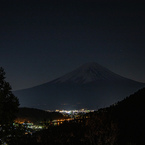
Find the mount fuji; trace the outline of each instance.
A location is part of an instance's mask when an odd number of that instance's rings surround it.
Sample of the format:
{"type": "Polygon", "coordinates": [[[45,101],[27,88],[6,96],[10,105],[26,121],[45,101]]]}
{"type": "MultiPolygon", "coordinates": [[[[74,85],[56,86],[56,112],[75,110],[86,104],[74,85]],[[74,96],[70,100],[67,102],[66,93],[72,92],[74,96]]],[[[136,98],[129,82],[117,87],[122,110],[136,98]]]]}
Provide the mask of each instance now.
{"type": "Polygon", "coordinates": [[[108,69],[96,63],[88,63],[81,66],[75,70],[65,75],[47,83],[41,85],[26,89],[22,90],[14,91],[14,94],[19,98],[20,106],[23,107],[30,107],[34,108],[55,110],[56,109],[77,109],[84,108],[93,109],[97,109],[108,106],[123,99],[132,93],[145,86],[145,84],[143,83],[138,82],[125,78],[112,72],[108,69]]]}

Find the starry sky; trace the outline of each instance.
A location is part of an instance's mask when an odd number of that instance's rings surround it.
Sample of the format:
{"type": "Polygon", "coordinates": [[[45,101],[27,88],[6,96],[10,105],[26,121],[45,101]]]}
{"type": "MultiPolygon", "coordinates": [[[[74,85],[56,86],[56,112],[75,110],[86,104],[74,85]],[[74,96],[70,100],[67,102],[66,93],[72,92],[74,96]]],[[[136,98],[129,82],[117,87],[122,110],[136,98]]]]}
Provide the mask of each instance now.
{"type": "Polygon", "coordinates": [[[89,62],[96,62],[103,66],[120,75],[131,79],[145,83],[145,2],[137,0],[136,1],[128,0],[109,0],[111,1],[103,0],[41,0],[0,0],[0,66],[4,68],[6,73],[6,80],[10,82],[13,90],[27,88],[48,82],[73,70],[83,64],[89,62]]]}

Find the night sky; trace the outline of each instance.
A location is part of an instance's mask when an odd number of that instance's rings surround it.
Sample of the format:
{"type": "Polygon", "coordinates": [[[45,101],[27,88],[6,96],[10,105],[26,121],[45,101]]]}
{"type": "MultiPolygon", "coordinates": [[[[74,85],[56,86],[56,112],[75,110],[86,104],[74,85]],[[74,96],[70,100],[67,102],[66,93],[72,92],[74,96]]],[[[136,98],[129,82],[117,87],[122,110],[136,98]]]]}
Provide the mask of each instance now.
{"type": "Polygon", "coordinates": [[[71,71],[83,64],[89,62],[96,62],[105,67],[118,74],[131,79],[145,83],[145,2],[136,0],[137,1],[109,0],[59,0],[35,1],[29,0],[0,0],[0,66],[4,68],[6,72],[7,81],[9,81],[14,91],[15,90],[35,86],[52,80],[65,74],[66,73],[71,71]]]}

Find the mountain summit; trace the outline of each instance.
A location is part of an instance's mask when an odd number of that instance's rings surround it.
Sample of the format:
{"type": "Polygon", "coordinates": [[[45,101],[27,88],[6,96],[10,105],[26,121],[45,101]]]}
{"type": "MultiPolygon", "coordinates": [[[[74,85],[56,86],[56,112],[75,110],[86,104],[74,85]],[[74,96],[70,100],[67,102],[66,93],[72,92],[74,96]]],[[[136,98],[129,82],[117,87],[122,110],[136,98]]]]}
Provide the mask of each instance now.
{"type": "Polygon", "coordinates": [[[121,100],[132,93],[145,86],[145,84],[134,81],[123,77],[116,74],[112,72],[106,68],[96,63],[88,63],[83,65],[71,72],[50,82],[31,88],[22,90],[16,91],[14,93],[19,99],[21,107],[30,107],[42,109],[53,109],[51,110],[60,109],[79,109],[81,108],[96,109],[110,105],[116,102],[121,100]]]}
{"type": "Polygon", "coordinates": [[[81,84],[85,84],[93,82],[96,82],[102,80],[108,80],[112,81],[116,80],[121,79],[123,80],[124,78],[112,72],[108,69],[107,69],[104,67],[94,62],[90,63],[87,63],[81,66],[75,70],[59,78],[56,78],[58,79],[52,81],[52,83],[72,83],[81,84]]]}

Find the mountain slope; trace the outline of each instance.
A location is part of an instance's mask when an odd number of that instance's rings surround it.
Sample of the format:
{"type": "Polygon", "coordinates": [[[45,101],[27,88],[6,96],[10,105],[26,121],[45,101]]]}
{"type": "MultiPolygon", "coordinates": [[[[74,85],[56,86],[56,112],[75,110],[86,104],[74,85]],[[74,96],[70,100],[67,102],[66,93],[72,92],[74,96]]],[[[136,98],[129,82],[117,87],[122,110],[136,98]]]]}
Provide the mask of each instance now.
{"type": "Polygon", "coordinates": [[[145,94],[145,88],[139,90],[133,94],[120,101],[115,103],[115,105],[111,105],[110,107],[100,109],[97,111],[90,114],[91,117],[87,124],[88,124],[88,128],[89,128],[92,135],[95,134],[94,137],[95,144],[100,144],[100,139],[102,144],[109,144],[126,145],[130,144],[131,145],[141,145],[145,144],[144,136],[145,132],[145,120],[144,116],[145,110],[145,98],[144,100],[145,94]]]}
{"type": "Polygon", "coordinates": [[[32,88],[23,90],[15,91],[14,94],[19,98],[21,106],[29,107],[33,107],[43,109],[74,109],[81,108],[98,109],[98,108],[107,106],[122,99],[128,95],[129,95],[140,88],[141,88],[145,85],[143,83],[139,83],[129,79],[120,76],[101,66],[96,63],[88,63],[84,65],[83,65],[75,70],[63,76],[52,81],[32,88]]]}
{"type": "Polygon", "coordinates": [[[101,80],[108,80],[112,81],[116,80],[121,79],[123,80],[124,78],[112,72],[104,67],[103,67],[96,63],[89,63],[85,64],[73,71],[51,82],[52,83],[65,83],[69,82],[82,84],[86,84],[91,82],[95,82],[101,80]]]}

